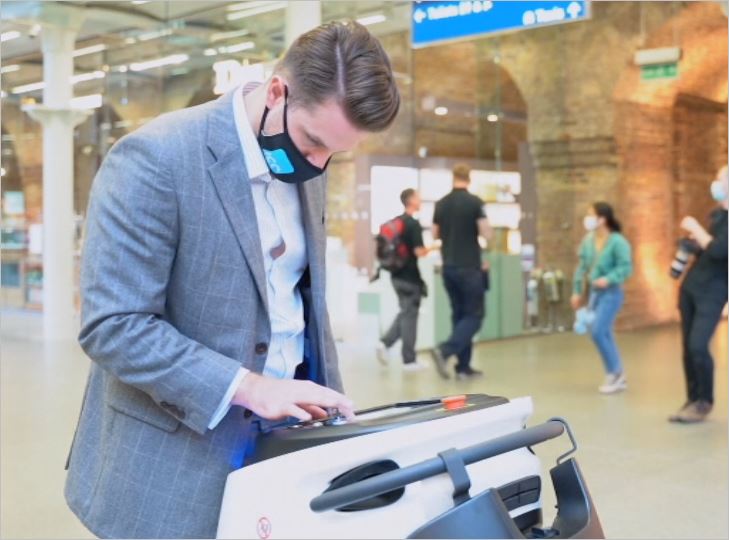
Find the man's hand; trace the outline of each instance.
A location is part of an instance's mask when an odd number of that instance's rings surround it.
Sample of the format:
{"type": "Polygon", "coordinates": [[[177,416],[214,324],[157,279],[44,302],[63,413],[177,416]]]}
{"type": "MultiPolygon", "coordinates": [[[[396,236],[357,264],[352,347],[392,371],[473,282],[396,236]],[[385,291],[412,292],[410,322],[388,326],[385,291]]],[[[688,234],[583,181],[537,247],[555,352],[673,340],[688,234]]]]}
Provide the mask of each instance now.
{"type": "Polygon", "coordinates": [[[700,234],[704,230],[700,223],[692,216],[686,216],[681,220],[680,227],[685,230],[694,237],[700,234]]]}
{"type": "Polygon", "coordinates": [[[693,216],[685,216],[681,222],[680,227],[688,232],[690,237],[696,240],[702,249],[706,249],[707,245],[714,239],[693,216]]]}
{"type": "Polygon", "coordinates": [[[608,279],[604,277],[602,277],[593,281],[592,283],[594,287],[601,289],[607,288],[610,284],[608,279]]]}
{"type": "Polygon", "coordinates": [[[581,296],[578,294],[573,294],[570,299],[570,303],[573,310],[577,310],[580,306],[581,302],[581,296]]]}
{"type": "Polygon", "coordinates": [[[493,234],[493,230],[487,218],[484,217],[477,220],[477,225],[480,237],[488,242],[492,238],[493,234]]]}
{"type": "Polygon", "coordinates": [[[288,416],[292,416],[304,421],[310,420],[314,417],[321,418],[328,416],[326,408],[336,408],[349,420],[354,419],[353,402],[344,395],[326,387],[318,385],[310,381],[292,380],[281,380],[263,376],[252,372],[245,375],[232,400],[232,404],[246,407],[264,419],[273,420],[282,419],[288,416]]]}

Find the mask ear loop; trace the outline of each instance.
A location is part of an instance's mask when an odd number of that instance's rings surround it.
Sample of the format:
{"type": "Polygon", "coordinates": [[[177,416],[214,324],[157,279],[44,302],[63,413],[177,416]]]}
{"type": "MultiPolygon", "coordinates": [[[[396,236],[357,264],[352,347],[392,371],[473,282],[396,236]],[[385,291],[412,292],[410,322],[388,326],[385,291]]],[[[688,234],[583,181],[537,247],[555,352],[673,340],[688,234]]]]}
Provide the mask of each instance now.
{"type": "Polygon", "coordinates": [[[286,84],[284,87],[284,99],[285,97],[284,106],[284,112],[283,119],[284,129],[284,133],[288,133],[287,116],[287,112],[288,102],[287,104],[288,96],[288,87],[286,84]]]}
{"type": "MultiPolygon", "coordinates": [[[[284,118],[284,132],[288,132],[287,121],[287,108],[288,88],[286,85],[285,88],[284,118]]],[[[265,126],[265,121],[267,117],[270,110],[266,105],[264,110],[259,127],[258,135],[260,136],[263,130],[264,124],[265,126]]]]}
{"type": "Polygon", "coordinates": [[[260,122],[258,136],[260,137],[261,134],[269,111],[269,108],[266,106],[260,122]]]}

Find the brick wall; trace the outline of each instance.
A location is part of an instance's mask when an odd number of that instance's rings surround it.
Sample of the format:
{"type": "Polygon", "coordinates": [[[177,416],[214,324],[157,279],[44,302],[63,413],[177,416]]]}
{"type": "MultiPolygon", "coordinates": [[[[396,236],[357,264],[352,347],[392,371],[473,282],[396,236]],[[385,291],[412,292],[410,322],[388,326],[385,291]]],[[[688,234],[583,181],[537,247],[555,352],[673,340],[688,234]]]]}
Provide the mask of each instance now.
{"type": "MultiPolygon", "coordinates": [[[[363,149],[367,154],[412,155],[425,146],[429,156],[493,159],[497,143],[496,125],[477,119],[476,113],[494,107],[515,112],[521,122],[502,123],[502,159],[512,161],[520,141],[528,141],[536,176],[537,199],[537,264],[563,269],[569,277],[576,262],[576,248],[584,234],[581,219],[591,201],[604,200],[614,205],[634,248],[635,276],[628,282],[626,306],[618,322],[623,329],[674,320],[676,283],[666,275],[674,250],[678,221],[685,212],[703,217],[712,206],[706,189],[717,167],[726,157],[727,20],[715,2],[593,2],[590,21],[520,32],[409,51],[406,33],[389,36],[385,44],[397,69],[412,70],[411,84],[403,85],[403,113],[392,131],[398,136],[373,137],[363,149]],[[675,45],[683,47],[678,80],[641,82],[639,68],[632,63],[636,49],[675,45]],[[429,97],[450,109],[447,116],[435,116],[422,100],[429,97]]],[[[569,319],[569,309],[565,306],[561,316],[569,319]]]]}
{"type": "MultiPolygon", "coordinates": [[[[701,219],[712,207],[707,190],[716,168],[727,159],[727,20],[716,2],[593,2],[591,20],[460,42],[412,51],[407,31],[382,38],[392,62],[403,99],[400,116],[388,132],[373,135],[356,150],[360,155],[413,156],[424,146],[429,156],[494,159],[501,138],[501,159],[515,162],[517,145],[527,140],[535,172],[538,203],[537,222],[537,264],[560,268],[570,275],[576,261],[576,247],[584,233],[580,221],[589,203],[600,198],[614,204],[635,252],[635,276],[628,284],[626,305],[619,322],[624,328],[674,320],[676,283],[666,276],[682,215],[690,213],[701,219]],[[632,56],[638,48],[681,46],[680,76],[677,80],[642,81],[632,56]],[[450,109],[447,116],[436,116],[422,102],[429,96],[450,109]],[[483,119],[483,113],[496,108],[510,116],[498,126],[483,119]]],[[[329,233],[341,235],[354,253],[355,229],[363,227],[362,176],[351,155],[334,159],[330,170],[329,233]]],[[[135,120],[188,104],[210,74],[193,74],[167,82],[165,99],[160,98],[161,87],[111,87],[109,96],[121,120],[135,120]],[[120,106],[122,92],[129,94],[129,105],[120,106]]],[[[29,204],[40,203],[39,140],[17,141],[18,163],[29,204]]],[[[24,134],[23,122],[10,120],[5,105],[3,123],[11,134],[24,134]]],[[[79,191],[77,205],[82,205],[83,186],[79,191]]]]}
{"type": "Polygon", "coordinates": [[[625,103],[619,105],[617,115],[616,137],[618,141],[619,169],[619,201],[623,214],[626,235],[633,246],[634,274],[627,285],[626,304],[622,314],[622,324],[627,327],[635,327],[654,322],[662,322],[675,318],[675,284],[668,275],[668,268],[674,251],[672,192],[672,124],[670,115],[662,108],[640,103],[625,103]]]}
{"type": "Polygon", "coordinates": [[[655,26],[646,36],[644,48],[680,45],[682,50],[678,79],[658,81],[641,80],[639,67],[630,66],[625,69],[615,87],[615,136],[618,152],[620,177],[618,199],[626,214],[626,232],[633,243],[635,252],[635,277],[627,284],[628,302],[620,321],[624,328],[677,320],[676,300],[678,284],[667,276],[667,269],[674,254],[676,240],[683,235],[679,228],[680,218],[689,213],[704,221],[713,204],[708,195],[708,187],[718,167],[727,160],[727,40],[726,19],[716,3],[692,3],[678,9],[669,3],[669,16],[662,20],[654,20],[655,26]]]}
{"type": "Polygon", "coordinates": [[[676,218],[674,225],[674,231],[677,236],[680,232],[678,226],[681,218],[686,215],[692,215],[701,221],[705,219],[708,212],[715,204],[710,194],[710,184],[716,172],[727,160],[727,109],[725,104],[686,94],[678,94],[673,110],[674,138],[673,145],[675,178],[673,184],[674,214],[676,218]]]}

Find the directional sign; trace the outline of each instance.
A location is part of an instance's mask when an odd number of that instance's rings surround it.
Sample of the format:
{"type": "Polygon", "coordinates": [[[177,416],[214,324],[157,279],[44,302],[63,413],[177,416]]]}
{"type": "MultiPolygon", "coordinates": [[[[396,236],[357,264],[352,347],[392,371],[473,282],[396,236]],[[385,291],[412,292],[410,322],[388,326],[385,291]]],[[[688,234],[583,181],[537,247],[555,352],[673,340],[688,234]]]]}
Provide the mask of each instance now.
{"type": "Polygon", "coordinates": [[[412,3],[412,42],[414,47],[420,47],[440,42],[505,31],[531,28],[577,21],[589,18],[589,2],[584,0],[558,1],[549,1],[465,0],[461,1],[417,1],[412,3]]]}

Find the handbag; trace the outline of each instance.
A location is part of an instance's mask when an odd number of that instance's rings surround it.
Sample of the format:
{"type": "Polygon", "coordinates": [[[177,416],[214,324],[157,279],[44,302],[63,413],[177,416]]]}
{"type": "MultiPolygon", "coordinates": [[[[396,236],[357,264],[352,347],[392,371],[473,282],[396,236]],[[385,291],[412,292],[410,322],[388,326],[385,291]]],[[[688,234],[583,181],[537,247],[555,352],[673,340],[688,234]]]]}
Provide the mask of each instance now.
{"type": "Polygon", "coordinates": [[[604,244],[600,251],[596,251],[595,257],[589,270],[585,273],[583,288],[581,295],[581,303],[582,307],[576,310],[575,315],[575,321],[573,325],[573,329],[576,334],[583,335],[588,332],[595,319],[595,313],[594,309],[596,300],[596,295],[592,290],[590,283],[591,275],[604,248],[604,244]]]}
{"type": "Polygon", "coordinates": [[[587,305],[576,310],[575,315],[575,321],[573,327],[574,332],[579,335],[583,335],[589,332],[595,319],[595,310],[594,310],[596,294],[591,294],[587,305]]]}

